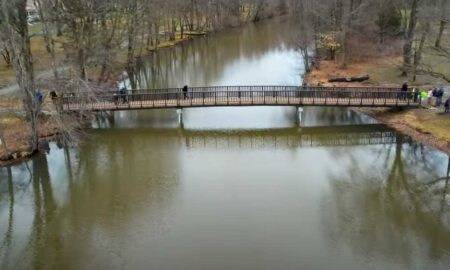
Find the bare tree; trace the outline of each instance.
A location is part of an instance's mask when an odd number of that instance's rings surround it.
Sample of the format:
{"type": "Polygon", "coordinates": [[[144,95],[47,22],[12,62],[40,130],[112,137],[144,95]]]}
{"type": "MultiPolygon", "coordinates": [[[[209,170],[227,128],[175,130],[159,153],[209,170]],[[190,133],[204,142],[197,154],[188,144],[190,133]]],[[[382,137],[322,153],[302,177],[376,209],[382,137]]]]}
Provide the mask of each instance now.
{"type": "Polygon", "coordinates": [[[26,8],[27,0],[1,0],[0,27],[1,37],[9,39],[8,47],[10,51],[17,82],[21,90],[23,99],[24,106],[30,125],[31,130],[30,143],[30,151],[34,153],[38,150],[39,139],[38,132],[38,115],[40,111],[40,104],[36,97],[36,89],[34,79],[33,59],[30,46],[30,38],[28,29],[26,8]]]}
{"type": "Polygon", "coordinates": [[[52,67],[54,78],[57,80],[59,76],[58,73],[58,69],[56,53],[56,46],[54,36],[52,32],[52,28],[60,29],[54,25],[56,21],[54,18],[56,16],[54,13],[55,9],[54,7],[58,2],[54,0],[34,0],[35,5],[38,11],[38,12],[42,26],[43,35],[47,52],[50,54],[51,58],[52,67]]]}
{"type": "Polygon", "coordinates": [[[5,64],[9,67],[10,67],[12,63],[11,54],[7,45],[7,42],[2,40],[1,42],[0,40],[0,54],[1,54],[3,59],[4,59],[5,64]]]}
{"type": "Polygon", "coordinates": [[[421,0],[412,0],[410,5],[407,7],[410,9],[409,18],[409,22],[404,35],[403,55],[403,59],[402,76],[407,76],[410,69],[412,65],[413,45],[414,40],[416,32],[416,28],[418,23],[418,17],[419,7],[421,0]]]}
{"type": "Polygon", "coordinates": [[[446,27],[447,27],[448,22],[449,18],[448,19],[449,5],[448,7],[449,1],[447,0],[440,0],[440,16],[439,29],[437,37],[435,42],[435,46],[436,48],[440,48],[441,46],[442,36],[446,27]]]}
{"type": "Polygon", "coordinates": [[[5,157],[0,157],[1,158],[7,159],[8,155],[9,157],[9,152],[6,139],[5,137],[5,133],[7,126],[4,122],[0,121],[0,139],[2,146],[4,155],[3,156],[5,157]]]}

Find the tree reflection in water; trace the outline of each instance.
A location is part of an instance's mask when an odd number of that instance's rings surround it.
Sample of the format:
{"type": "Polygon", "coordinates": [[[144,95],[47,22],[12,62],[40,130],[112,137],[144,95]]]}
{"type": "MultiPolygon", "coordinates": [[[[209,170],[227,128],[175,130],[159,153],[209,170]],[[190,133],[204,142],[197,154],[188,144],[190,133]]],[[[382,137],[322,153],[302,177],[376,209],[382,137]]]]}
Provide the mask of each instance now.
{"type": "MultiPolygon", "coordinates": [[[[7,167],[0,170],[0,175],[2,179],[5,174],[8,187],[7,192],[9,199],[7,229],[4,234],[0,244],[0,269],[18,269],[23,267],[34,269],[48,269],[53,267],[59,254],[61,233],[60,226],[55,221],[58,211],[50,176],[47,158],[46,154],[40,154],[31,161],[31,167],[27,162],[19,166],[11,167],[7,167]],[[29,219],[31,223],[29,232],[26,224],[29,219]],[[17,207],[19,211],[14,211],[17,207]]],[[[6,200],[3,190],[0,190],[0,210],[5,208],[1,207],[4,200],[6,200]]],[[[0,230],[1,234],[5,231],[0,230]]]]}
{"type": "Polygon", "coordinates": [[[34,218],[32,235],[30,238],[30,250],[33,262],[32,263],[34,269],[45,269],[47,264],[53,260],[47,260],[46,255],[53,254],[52,256],[56,256],[56,252],[49,252],[49,248],[53,248],[57,251],[59,230],[54,228],[49,229],[50,226],[57,226],[52,222],[56,212],[57,208],[51,183],[47,157],[45,154],[41,154],[33,159],[33,182],[32,186],[34,202],[34,218]],[[47,244],[49,240],[54,242],[51,246],[47,244]]]}
{"type": "MultiPolygon", "coordinates": [[[[6,177],[3,176],[3,170],[0,174],[2,179],[7,179],[7,191],[9,199],[9,205],[8,210],[9,212],[6,232],[0,243],[0,269],[4,269],[8,267],[11,247],[14,221],[14,206],[15,202],[14,189],[12,175],[11,167],[7,166],[5,169],[6,173],[6,177]]],[[[0,202],[1,204],[1,199],[0,202]]]]}
{"type": "Polygon", "coordinates": [[[436,262],[443,260],[449,261],[450,247],[450,219],[448,186],[450,169],[450,159],[445,172],[441,173],[443,162],[441,157],[434,151],[425,148],[417,144],[404,144],[403,139],[399,137],[396,145],[377,150],[379,159],[383,159],[384,165],[378,167],[373,163],[365,164],[358,161],[355,157],[351,157],[345,172],[338,172],[333,175],[331,183],[331,199],[326,205],[330,207],[324,209],[325,228],[331,242],[336,245],[344,243],[350,247],[354,252],[366,258],[372,258],[380,255],[390,260],[407,265],[416,264],[420,257],[424,260],[430,260],[436,262]]]}

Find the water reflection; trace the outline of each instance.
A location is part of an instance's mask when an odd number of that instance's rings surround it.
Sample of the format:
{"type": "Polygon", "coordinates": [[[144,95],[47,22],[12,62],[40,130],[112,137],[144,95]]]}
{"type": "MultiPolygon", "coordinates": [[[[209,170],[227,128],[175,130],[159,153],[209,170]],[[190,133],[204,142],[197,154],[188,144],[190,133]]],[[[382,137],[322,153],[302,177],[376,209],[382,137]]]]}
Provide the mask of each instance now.
{"type": "MultiPolygon", "coordinates": [[[[0,170],[2,182],[0,202],[1,242],[0,250],[2,269],[56,269],[141,268],[130,260],[136,243],[151,250],[153,255],[138,256],[140,261],[148,257],[156,265],[171,265],[158,246],[167,244],[196,243],[198,237],[226,237],[215,230],[209,231],[208,220],[220,219],[222,214],[212,210],[210,204],[220,208],[227,214],[244,211],[248,224],[254,224],[262,215],[249,215],[253,199],[273,209],[276,217],[280,206],[288,213],[303,210],[299,220],[290,215],[294,222],[284,224],[283,230],[295,234],[303,232],[313,236],[315,246],[322,242],[321,237],[313,229],[325,224],[326,242],[331,243],[334,251],[320,250],[332,260],[335,252],[344,252],[346,246],[378,267],[382,264],[381,255],[390,263],[403,265],[397,269],[419,269],[415,265],[427,263],[428,269],[439,269],[438,264],[449,261],[450,245],[450,232],[448,210],[448,158],[422,146],[380,125],[324,127],[296,129],[223,131],[204,131],[173,129],[103,129],[95,131],[87,144],[77,151],[52,147],[50,156],[41,155],[27,165],[0,170]],[[285,194],[288,204],[262,200],[267,184],[281,193],[284,185],[300,186],[310,195],[298,198],[296,192],[285,194]],[[226,183],[250,185],[257,193],[245,198],[246,189],[233,201],[220,197],[227,202],[219,205],[215,200],[226,183]],[[272,161],[266,171],[256,163],[243,164],[241,160],[257,156],[272,161]],[[304,136],[317,142],[308,150],[298,143],[304,136]],[[352,138],[342,147],[342,140],[333,146],[329,139],[347,135],[352,138]],[[294,164],[306,164],[299,169],[307,182],[297,180],[298,171],[289,169],[294,164]],[[326,199],[321,208],[316,209],[312,193],[326,199]],[[394,137],[393,141],[369,143],[381,133],[383,138],[394,137]],[[248,170],[248,166],[258,166],[258,181],[250,180],[255,170],[248,170]],[[321,183],[331,181],[331,193],[323,192],[321,183]],[[264,176],[273,166],[279,177],[264,176]],[[214,157],[214,162],[202,163],[204,156],[214,157]],[[193,235],[183,233],[200,226],[193,235]],[[311,156],[318,158],[323,164],[313,163],[311,156]],[[211,177],[212,171],[226,178],[211,177]],[[216,166],[233,162],[233,170],[228,166],[216,166]],[[305,226],[304,219],[309,219],[312,226],[305,226]],[[315,215],[322,215],[322,220],[315,221],[315,215]]],[[[282,256],[287,248],[305,248],[300,240],[282,248],[278,256],[295,265],[300,262],[282,256]]],[[[346,269],[360,269],[353,256],[346,254],[346,269]]],[[[232,220],[224,223],[214,223],[218,230],[226,230],[232,220]]],[[[265,230],[253,230],[252,237],[259,239],[265,234],[265,230]]],[[[179,252],[188,252],[175,248],[171,251],[183,262],[187,262],[179,252]]],[[[288,240],[271,238],[278,246],[288,240]]],[[[322,269],[320,262],[308,261],[322,269]]],[[[206,251],[201,247],[191,255],[206,251]]],[[[246,257],[237,257],[245,265],[246,257]]]]}
{"type": "Polygon", "coordinates": [[[253,25],[247,27],[234,29],[187,43],[172,49],[163,49],[144,59],[140,64],[137,74],[128,74],[136,82],[137,87],[142,89],[155,88],[180,87],[184,85],[197,86],[219,85],[262,84],[298,85],[300,81],[301,67],[301,57],[295,51],[289,39],[291,29],[295,27],[290,19],[285,18],[278,21],[253,25]]]}
{"type": "Polygon", "coordinates": [[[303,111],[301,126],[326,126],[347,125],[370,124],[374,124],[378,123],[376,120],[365,115],[361,114],[349,109],[340,107],[306,107],[303,111]]]}
{"type": "Polygon", "coordinates": [[[346,166],[333,173],[331,184],[332,195],[326,205],[324,221],[330,242],[334,245],[346,244],[356,253],[365,258],[377,259],[381,255],[388,261],[398,263],[406,269],[443,269],[450,261],[450,214],[449,207],[450,197],[448,193],[450,158],[417,144],[405,145],[400,137],[396,144],[384,149],[380,149],[370,155],[376,155],[384,162],[377,164],[370,164],[359,162],[361,158],[351,155],[346,157],[346,166]]]}
{"type": "Polygon", "coordinates": [[[177,144],[180,148],[195,149],[220,149],[224,148],[249,149],[267,148],[272,149],[291,149],[311,147],[331,147],[354,146],[383,145],[388,145],[395,144],[399,139],[403,142],[411,142],[411,138],[397,133],[384,125],[370,124],[368,125],[355,125],[333,126],[269,129],[247,130],[200,130],[180,128],[174,129],[147,128],[133,129],[105,129],[97,130],[97,135],[105,138],[119,136],[129,136],[134,137],[145,136],[147,140],[155,140],[160,141],[165,144],[177,144]]]}
{"type": "MultiPolygon", "coordinates": [[[[13,182],[12,175],[12,171],[10,167],[5,167],[6,175],[5,175],[2,170],[0,179],[7,179],[7,196],[9,200],[9,206],[3,206],[3,203],[8,203],[6,198],[0,200],[0,209],[8,209],[7,221],[7,228],[4,237],[2,236],[0,244],[0,258],[2,269],[7,267],[9,263],[9,258],[11,249],[13,229],[14,223],[14,208],[15,198],[13,182]]],[[[3,190],[0,194],[2,194],[1,199],[4,193],[3,190]]]]}
{"type": "MultiPolygon", "coordinates": [[[[151,164],[145,164],[138,160],[142,137],[125,145],[116,138],[104,138],[101,143],[93,144],[79,151],[57,148],[52,146],[51,156],[60,158],[52,159],[51,168],[46,155],[39,155],[28,164],[0,169],[0,177],[8,181],[0,181],[0,255],[1,269],[96,269],[109,265],[102,261],[97,266],[95,260],[85,264],[80,258],[89,256],[89,247],[94,249],[98,255],[120,254],[121,244],[116,241],[126,228],[128,222],[135,220],[143,225],[140,229],[128,233],[130,237],[137,238],[144,233],[148,236],[153,230],[156,235],[167,228],[167,218],[166,211],[170,211],[171,194],[178,184],[178,171],[170,172],[170,166],[177,167],[175,158],[171,155],[155,157],[151,164]],[[142,219],[139,211],[144,211],[146,218],[142,219]],[[60,202],[57,198],[63,198],[60,202]]],[[[119,259],[111,262],[111,268],[121,264],[119,259]]]]}

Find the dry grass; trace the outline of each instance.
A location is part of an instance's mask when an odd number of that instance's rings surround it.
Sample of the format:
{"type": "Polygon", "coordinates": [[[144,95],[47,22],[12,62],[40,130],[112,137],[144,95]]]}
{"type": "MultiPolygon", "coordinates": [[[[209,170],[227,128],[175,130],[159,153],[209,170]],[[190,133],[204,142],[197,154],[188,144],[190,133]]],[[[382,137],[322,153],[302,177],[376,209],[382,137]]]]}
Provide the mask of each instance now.
{"type": "MultiPolygon", "coordinates": [[[[30,154],[29,140],[31,132],[30,128],[27,122],[20,118],[16,117],[2,117],[0,121],[0,125],[4,128],[4,138],[8,149],[8,153],[5,153],[3,147],[0,147],[0,166],[5,164],[10,161],[28,157],[30,154]]],[[[47,140],[49,138],[53,137],[58,134],[58,128],[53,122],[48,120],[42,119],[39,126],[39,136],[41,141],[47,140]]]]}
{"type": "Polygon", "coordinates": [[[17,109],[22,107],[22,103],[20,99],[16,98],[7,98],[4,97],[0,98],[0,110],[2,109],[6,110],[11,109],[17,109]]]}
{"type": "Polygon", "coordinates": [[[445,82],[426,75],[422,75],[418,76],[416,82],[412,82],[412,78],[406,78],[401,76],[400,68],[402,60],[401,56],[386,56],[384,57],[370,58],[365,61],[356,62],[349,65],[346,69],[342,69],[338,61],[320,61],[320,70],[314,70],[306,77],[309,84],[314,84],[321,83],[326,86],[346,86],[350,83],[328,83],[328,79],[331,77],[347,77],[364,75],[368,74],[370,76],[370,80],[362,83],[351,83],[350,86],[389,86],[396,87],[401,85],[406,81],[408,81],[410,85],[418,86],[419,88],[442,84],[445,82]]]}
{"type": "Polygon", "coordinates": [[[405,111],[396,111],[384,109],[355,109],[358,111],[369,115],[379,120],[389,126],[401,132],[410,136],[416,140],[420,141],[429,146],[439,149],[444,152],[450,154],[450,116],[435,109],[417,109],[405,111]]]}
{"type": "Polygon", "coordinates": [[[392,116],[392,121],[396,121],[401,122],[410,126],[418,131],[428,134],[432,134],[439,139],[444,141],[450,142],[450,119],[449,115],[438,112],[438,110],[427,110],[413,110],[408,112],[396,114],[397,115],[392,116]]]}

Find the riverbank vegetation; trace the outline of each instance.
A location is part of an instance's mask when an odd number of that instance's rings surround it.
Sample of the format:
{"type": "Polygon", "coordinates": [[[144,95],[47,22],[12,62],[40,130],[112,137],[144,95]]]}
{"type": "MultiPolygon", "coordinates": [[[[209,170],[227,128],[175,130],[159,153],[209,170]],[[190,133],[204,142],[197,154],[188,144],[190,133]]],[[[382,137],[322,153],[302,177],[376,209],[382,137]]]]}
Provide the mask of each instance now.
{"type": "MultiPolygon", "coordinates": [[[[406,81],[410,86],[423,90],[427,90],[432,87],[439,87],[450,83],[450,38],[448,26],[450,10],[450,0],[349,0],[333,1],[323,0],[319,1],[301,0],[299,4],[299,12],[302,26],[299,31],[298,46],[306,55],[310,55],[310,62],[305,64],[306,75],[305,81],[312,84],[344,86],[348,85],[383,86],[399,87],[406,81]],[[347,78],[367,75],[369,79],[363,82],[350,83],[346,82],[329,82],[331,78],[347,78]]],[[[361,110],[389,125],[413,136],[417,139],[430,144],[450,153],[450,118],[442,113],[442,109],[431,108],[397,112],[386,110],[361,110]]]]}
{"type": "Polygon", "coordinates": [[[185,40],[211,32],[285,14],[289,11],[287,0],[281,0],[163,0],[78,0],[0,0],[1,9],[0,16],[0,86],[9,86],[0,90],[0,94],[7,94],[16,98],[12,106],[2,106],[1,112],[5,120],[2,125],[2,145],[0,155],[0,160],[6,160],[16,156],[28,156],[39,151],[39,146],[42,136],[42,113],[54,118],[52,123],[63,137],[72,138],[70,132],[77,130],[74,126],[83,124],[92,115],[84,115],[70,118],[73,123],[67,131],[67,121],[62,121],[66,116],[60,114],[55,106],[45,106],[37,97],[43,88],[46,93],[70,91],[74,92],[107,89],[114,89],[117,80],[128,78],[132,87],[136,86],[132,75],[141,56],[161,48],[174,45],[185,40]],[[10,119],[23,121],[29,127],[21,129],[27,138],[23,144],[9,143],[11,131],[16,127],[10,119]]]}

